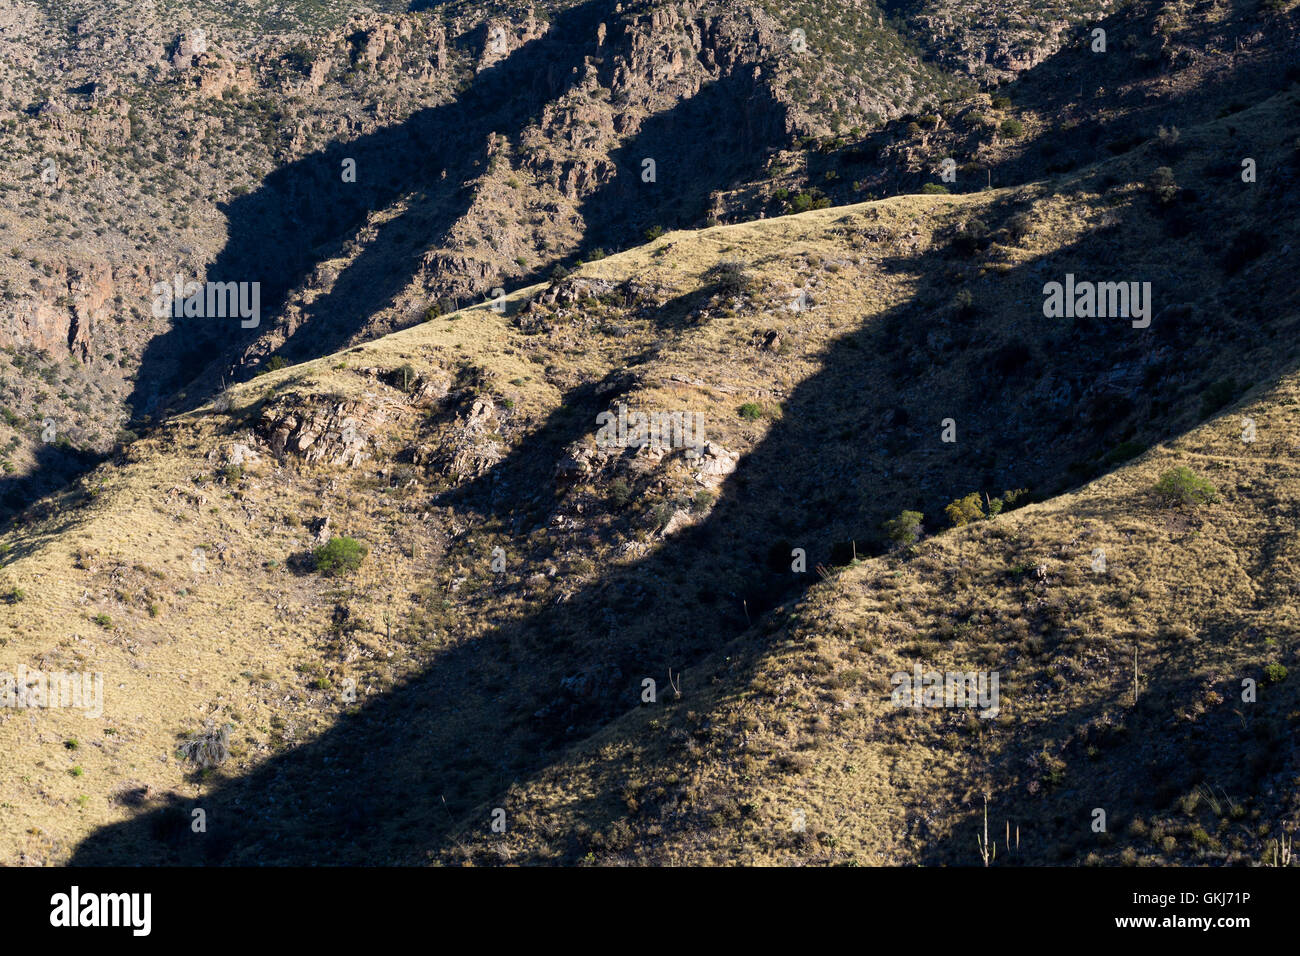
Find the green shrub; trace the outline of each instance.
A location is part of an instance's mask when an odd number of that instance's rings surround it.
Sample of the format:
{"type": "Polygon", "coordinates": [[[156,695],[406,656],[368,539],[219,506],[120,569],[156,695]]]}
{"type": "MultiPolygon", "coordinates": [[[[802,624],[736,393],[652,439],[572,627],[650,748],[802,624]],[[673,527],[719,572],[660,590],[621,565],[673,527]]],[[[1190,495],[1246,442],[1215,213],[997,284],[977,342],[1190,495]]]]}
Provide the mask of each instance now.
{"type": "Polygon", "coordinates": [[[339,576],[358,570],[368,551],[367,546],[351,537],[337,536],[330,539],[328,543],[316,549],[313,553],[316,570],[330,576],[339,576]]]}
{"type": "Polygon", "coordinates": [[[1004,508],[1013,504],[1020,498],[1027,493],[1027,489],[1017,489],[1004,491],[1001,497],[992,498],[988,503],[988,517],[991,518],[1001,513],[1004,508]]]}
{"type": "Polygon", "coordinates": [[[628,482],[621,478],[619,478],[610,483],[609,489],[611,499],[617,507],[621,507],[627,504],[632,495],[632,489],[628,482]]]}
{"type": "Polygon", "coordinates": [[[979,492],[973,492],[962,498],[955,500],[945,507],[945,512],[954,525],[958,527],[986,518],[979,492]]]}
{"type": "Polygon", "coordinates": [[[884,528],[889,539],[899,548],[906,548],[912,546],[920,539],[922,531],[923,514],[916,511],[905,510],[897,517],[884,522],[884,528]]]}
{"type": "Polygon", "coordinates": [[[1011,117],[1008,117],[1002,121],[999,127],[1001,133],[1009,138],[1017,138],[1023,135],[1025,129],[1024,125],[1021,121],[1011,117]]]}
{"type": "Polygon", "coordinates": [[[923,185],[921,190],[922,194],[948,194],[950,191],[947,186],[940,183],[935,183],[931,182],[923,185]]]}
{"type": "Polygon", "coordinates": [[[746,420],[752,421],[757,420],[762,417],[763,413],[762,406],[757,403],[752,402],[748,402],[741,405],[738,410],[739,415],[746,420]]]}
{"type": "Polygon", "coordinates": [[[1264,669],[1264,675],[1267,682],[1271,684],[1279,683],[1287,677],[1288,671],[1286,667],[1279,663],[1269,663],[1264,669]]]}
{"type": "Polygon", "coordinates": [[[110,627],[112,623],[110,616],[103,612],[100,612],[93,616],[92,621],[96,624],[106,629],[110,627]]]}
{"type": "Polygon", "coordinates": [[[24,590],[15,586],[9,588],[0,594],[0,599],[9,604],[15,604],[25,600],[26,594],[24,590]]]}
{"type": "Polygon", "coordinates": [[[1163,473],[1155,486],[1155,492],[1168,507],[1195,507],[1216,502],[1218,498],[1215,488],[1209,481],[1197,475],[1185,466],[1180,466],[1163,473]]]}

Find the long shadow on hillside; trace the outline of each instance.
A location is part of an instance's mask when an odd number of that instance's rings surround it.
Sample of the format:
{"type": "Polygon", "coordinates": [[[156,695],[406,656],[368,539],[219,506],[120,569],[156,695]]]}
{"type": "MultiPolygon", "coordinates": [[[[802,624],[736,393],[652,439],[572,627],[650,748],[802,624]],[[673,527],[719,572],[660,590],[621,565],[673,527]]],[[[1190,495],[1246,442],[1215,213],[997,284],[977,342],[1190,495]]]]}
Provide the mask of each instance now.
{"type": "MultiPolygon", "coordinates": [[[[641,679],[681,670],[746,631],[748,617],[766,602],[795,597],[814,577],[789,572],[787,544],[808,549],[808,568],[828,559],[836,541],[869,537],[884,519],[907,507],[938,515],[944,502],[974,489],[999,491],[1004,475],[1031,486],[1052,482],[1067,461],[1116,442],[1128,419],[1144,419],[1158,433],[1162,419],[1134,403],[1126,410],[1107,403],[1108,416],[1088,417],[1094,377],[1179,335],[1172,323],[1135,333],[1122,319],[1068,324],[1041,320],[1040,271],[1022,268],[979,280],[967,255],[945,246],[910,257],[898,236],[878,266],[915,286],[906,301],[827,347],[821,370],[794,389],[781,416],[728,481],[716,506],[699,524],[664,540],[647,557],[608,571],[567,598],[498,622],[482,637],[447,650],[407,683],[363,703],[314,741],[268,761],[244,777],[221,782],[203,801],[210,833],[191,835],[186,804],[177,803],[96,832],[78,848],[73,863],[411,863],[447,847],[452,819],[508,805],[511,782],[542,768],[605,721],[638,705],[641,679]],[[968,270],[975,310],[948,306],[956,269],[968,270]],[[958,418],[961,438],[955,446],[940,443],[941,419],[958,418]],[[1007,330],[1010,317],[1031,320],[1007,330]]],[[[553,419],[483,477],[459,490],[465,513],[507,518],[537,489],[539,461],[555,461],[566,442],[592,433],[594,406],[584,392],[585,412],[553,419]],[[494,494],[494,487],[519,489],[516,496],[494,494]]],[[[1143,254],[1124,229],[1053,256],[1053,270],[1078,272],[1091,260],[1110,264],[1143,254]]],[[[1214,329],[1201,329],[1199,347],[1182,356],[1190,363],[1212,361],[1214,329]]],[[[1153,278],[1160,289],[1189,279],[1173,262],[1153,278]]],[[[511,572],[520,582],[542,567],[538,557],[511,572]]],[[[1017,211],[1011,204],[988,215],[994,228],[1017,211]]],[[[564,490],[541,490],[542,504],[559,503],[564,490]]],[[[634,495],[650,494],[648,478],[635,480],[634,495]]],[[[674,321],[682,304],[674,302],[661,319],[674,321]]],[[[582,851],[577,835],[570,835],[568,854],[582,851]]]]}
{"type": "MultiPolygon", "coordinates": [[[[1279,686],[1262,694],[1256,704],[1243,705],[1238,698],[1244,676],[1266,685],[1262,664],[1279,653],[1265,643],[1265,634],[1242,640],[1259,620],[1249,609],[1227,608],[1191,639],[1177,640],[1141,633],[1141,694],[1133,707],[1128,674],[1117,671],[1099,694],[1087,695],[1033,726],[1018,725],[1016,745],[1004,741],[991,757],[976,762],[970,785],[987,791],[994,834],[1002,834],[1005,819],[1018,828],[1018,848],[1000,847],[997,862],[1002,865],[1081,865],[1092,851],[1115,854],[1115,840],[1177,863],[1220,840],[1254,857],[1268,832],[1227,807],[1286,812],[1286,801],[1278,798],[1291,787],[1300,764],[1300,752],[1286,718],[1297,697],[1279,686]],[[1148,838],[1144,823],[1156,815],[1173,819],[1170,848],[1162,847],[1158,835],[1148,838]],[[1214,836],[1202,842],[1184,838],[1203,825],[1214,836]],[[1106,811],[1104,832],[1093,831],[1097,808],[1106,811]],[[1209,813],[1209,805],[1221,800],[1226,813],[1209,813]],[[1180,805],[1200,788],[1211,796],[1208,803],[1202,794],[1180,805]],[[1211,685],[1219,698],[1206,695],[1211,685]]],[[[982,829],[982,812],[973,806],[967,814],[944,821],[952,826],[946,837],[924,840],[921,865],[979,865],[972,838],[982,829]]],[[[1004,692],[1069,699],[1074,695],[1050,681],[1041,667],[1058,652],[1069,661],[1072,649],[1054,646],[1038,661],[1020,661],[1021,682],[1003,679],[1004,692]]],[[[1131,653],[1133,644],[1113,639],[1108,652],[1119,659],[1131,653]]],[[[1270,814],[1261,821],[1271,827],[1279,821],[1270,814]]]]}

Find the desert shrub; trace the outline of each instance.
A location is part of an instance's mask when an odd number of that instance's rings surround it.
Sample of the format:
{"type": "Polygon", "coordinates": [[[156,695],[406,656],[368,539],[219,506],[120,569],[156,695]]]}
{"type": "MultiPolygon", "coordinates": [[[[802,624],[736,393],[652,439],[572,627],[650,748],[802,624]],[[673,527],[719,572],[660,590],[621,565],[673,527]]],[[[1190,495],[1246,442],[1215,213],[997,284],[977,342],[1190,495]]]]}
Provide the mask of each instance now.
{"type": "Polygon", "coordinates": [[[26,594],[24,590],[18,587],[12,586],[0,593],[0,601],[9,604],[15,604],[25,600],[26,594]]]}
{"type": "Polygon", "coordinates": [[[955,500],[945,507],[945,512],[956,528],[986,517],[980,497],[979,492],[972,492],[964,497],[955,500]]]}
{"type": "Polygon", "coordinates": [[[110,616],[104,612],[100,612],[92,617],[92,622],[106,629],[111,627],[112,622],[110,616]]]}
{"type": "Polygon", "coordinates": [[[330,576],[338,576],[357,571],[368,552],[367,546],[351,537],[337,536],[313,552],[314,564],[317,571],[330,576]]]}
{"type": "Polygon", "coordinates": [[[922,194],[948,194],[950,191],[947,186],[940,183],[935,183],[931,182],[923,185],[921,189],[922,194]]]}
{"type": "Polygon", "coordinates": [[[210,724],[204,731],[192,737],[181,745],[180,754],[181,758],[191,762],[201,769],[219,766],[229,758],[229,742],[230,724],[224,725],[218,730],[210,724]]]}
{"type": "Polygon", "coordinates": [[[745,263],[735,260],[725,260],[712,267],[706,274],[706,278],[716,286],[718,291],[724,294],[735,295],[746,293],[751,289],[753,282],[745,263]]]}
{"type": "Polygon", "coordinates": [[[1005,508],[1012,505],[1027,493],[1027,489],[1005,490],[1001,497],[992,498],[988,503],[988,513],[987,517],[991,518],[1001,513],[1005,508]]]}
{"type": "Polygon", "coordinates": [[[760,404],[753,402],[748,402],[741,405],[738,409],[738,413],[743,419],[751,421],[757,420],[763,416],[763,410],[760,404]]]}
{"type": "Polygon", "coordinates": [[[887,535],[897,548],[904,548],[912,546],[920,539],[922,531],[923,514],[915,511],[904,510],[899,516],[884,522],[884,529],[887,535]]]}
{"type": "Polygon", "coordinates": [[[1215,502],[1218,498],[1215,488],[1209,481],[1197,475],[1187,466],[1180,466],[1163,472],[1155,487],[1155,492],[1168,507],[1194,507],[1215,502]]]}
{"type": "Polygon", "coordinates": [[[790,201],[790,207],[792,211],[798,213],[810,210],[826,208],[830,205],[830,199],[819,190],[814,188],[795,195],[790,201]]]}
{"type": "Polygon", "coordinates": [[[627,504],[632,495],[632,489],[628,482],[621,478],[619,478],[610,483],[609,489],[611,499],[616,506],[621,507],[627,504]]]}
{"type": "Polygon", "coordinates": [[[1032,217],[1026,212],[1021,212],[1013,216],[1008,220],[1005,228],[1009,239],[1014,242],[1019,242],[1026,238],[1032,230],[1033,224],[1032,217]]]}
{"type": "Polygon", "coordinates": [[[1264,675],[1267,682],[1271,684],[1279,683],[1287,677],[1288,671],[1284,665],[1274,662],[1265,666],[1264,671],[1264,675]]]}
{"type": "Polygon", "coordinates": [[[961,289],[953,296],[952,305],[955,316],[960,319],[968,319],[973,317],[978,311],[974,304],[973,295],[969,289],[961,289]]]}
{"type": "Polygon", "coordinates": [[[1179,188],[1176,183],[1172,169],[1166,166],[1161,166],[1155,170],[1148,181],[1147,186],[1159,203],[1164,204],[1170,204],[1175,198],[1179,188]]]}
{"type": "MultiPolygon", "coordinates": [[[[455,311],[454,303],[448,299],[443,298],[431,302],[424,312],[424,321],[430,321],[451,313],[455,311]]],[[[557,269],[563,268],[558,266],[557,269]]]]}
{"type": "Polygon", "coordinates": [[[1017,138],[1024,134],[1024,125],[1021,121],[1011,117],[1008,117],[1001,122],[999,129],[1001,133],[1009,138],[1017,138]]]}

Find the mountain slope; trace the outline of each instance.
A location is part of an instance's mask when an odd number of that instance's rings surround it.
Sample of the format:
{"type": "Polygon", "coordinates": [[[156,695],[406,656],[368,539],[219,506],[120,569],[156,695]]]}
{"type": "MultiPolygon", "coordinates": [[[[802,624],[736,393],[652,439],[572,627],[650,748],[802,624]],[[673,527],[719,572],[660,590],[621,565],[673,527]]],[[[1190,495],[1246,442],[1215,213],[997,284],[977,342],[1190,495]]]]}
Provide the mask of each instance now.
{"type": "Polygon", "coordinates": [[[1090,809],[1108,806],[1116,826],[1141,813],[1163,859],[1219,849],[1124,796],[1139,774],[1167,774],[1178,798],[1192,785],[1167,769],[1179,756],[1243,807],[1253,834],[1205,832],[1219,846],[1257,860],[1293,810],[1280,789],[1295,761],[1280,745],[1293,703],[1285,678],[1238,719],[1226,682],[1294,663],[1287,454],[1296,350],[1281,348],[1298,321],[1284,251],[1297,241],[1290,191],[1298,91],[1292,87],[1242,111],[1183,129],[1173,193],[1152,171],[1169,161],[1158,140],[1051,181],[963,195],[920,195],[667,235],[504,298],[240,384],[133,444],[5,534],[2,670],[95,669],[105,675],[102,723],[62,710],[0,714],[3,861],[380,862],[637,859],[971,862],[968,790],[989,788],[993,812],[1022,821],[1026,862],[1085,858],[1090,809]],[[884,712],[881,682],[912,661],[1003,669],[1007,712],[994,723],[884,712]],[[1153,282],[1152,323],[1043,317],[1043,284],[1066,277],[1153,282]],[[618,406],[703,416],[703,455],[599,447],[597,414],[618,406]],[[1192,514],[1156,509],[1146,490],[1174,462],[1210,476],[1224,501],[1192,514]],[[1017,488],[1040,503],[942,534],[944,505],[968,494],[1017,488]],[[356,573],[335,579],[312,570],[311,547],[341,533],[370,545],[356,573]],[[177,746],[210,723],[230,727],[231,760],[206,772],[177,757],[177,746]],[[923,512],[929,537],[912,558],[888,557],[881,523],[906,508],[923,512]],[[1209,157],[1247,147],[1265,175],[1250,185],[1209,157]],[[1259,440],[1239,448],[1240,421],[1210,419],[1242,395],[1259,440]],[[1139,707],[1124,711],[1132,637],[1139,647],[1139,707]],[[780,835],[794,803],[804,810],[813,840],[780,835]],[[1072,776],[1081,751],[1096,762],[1100,793],[1072,776]],[[1102,546],[1111,572],[1095,580],[1079,568],[1102,546]],[[507,840],[483,832],[495,807],[507,810],[507,840]],[[640,706],[644,678],[658,681],[661,713],[640,706]],[[204,808],[209,832],[193,835],[183,821],[204,808]],[[1217,223],[1214,236],[1184,227],[1190,217],[1217,223]]]}

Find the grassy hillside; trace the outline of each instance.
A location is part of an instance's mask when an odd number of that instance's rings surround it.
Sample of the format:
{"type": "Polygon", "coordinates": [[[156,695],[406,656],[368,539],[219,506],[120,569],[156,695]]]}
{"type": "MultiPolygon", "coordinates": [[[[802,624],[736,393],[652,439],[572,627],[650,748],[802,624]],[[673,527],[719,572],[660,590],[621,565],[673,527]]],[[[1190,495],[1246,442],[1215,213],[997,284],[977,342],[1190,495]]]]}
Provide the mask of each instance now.
{"type": "Polygon", "coordinates": [[[93,670],[104,674],[104,716],[0,709],[0,862],[735,862],[977,863],[975,820],[987,792],[992,833],[1021,827],[997,862],[1263,860],[1279,831],[1295,823],[1293,729],[1295,649],[1292,470],[1297,316],[1286,251],[1294,247],[1295,86],[1246,109],[1184,126],[1176,153],[1156,140],[1052,180],[958,195],[917,195],[666,235],[558,278],[313,361],[260,375],[140,439],[0,536],[0,669],[93,670]],[[1001,715],[889,707],[890,674],[924,667],[1000,671],[1001,715]],[[618,406],[701,415],[708,444],[699,453],[599,447],[597,414],[618,406]],[[1153,320],[1044,318],[1043,284],[1065,278],[1153,283],[1153,320]],[[1196,509],[1163,506],[1151,490],[1165,469],[1185,465],[1214,484],[1218,501],[1196,509]],[[1015,509],[956,529],[943,515],[953,500],[1026,488],[1015,509]],[[339,535],[366,546],[358,569],[331,577],[311,552],[339,535]],[[924,513],[924,539],[911,551],[891,552],[881,524],[906,509],[924,513]],[[206,770],[181,755],[187,740],[228,727],[229,759],[206,770]],[[1241,182],[1239,155],[1257,159],[1259,182],[1241,182]],[[1093,809],[1107,810],[1107,837],[1091,832],[1093,809]],[[1255,704],[1239,700],[1245,677],[1260,682],[1255,704]],[[188,828],[194,808],[206,811],[207,833],[188,828]],[[657,703],[641,703],[645,678],[657,681],[657,703]],[[496,807],[505,811],[505,837],[489,830],[496,807]]]}

